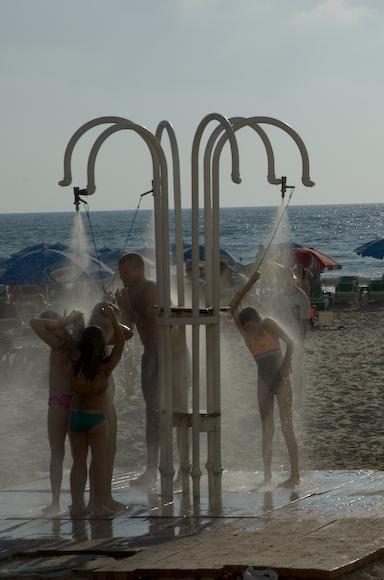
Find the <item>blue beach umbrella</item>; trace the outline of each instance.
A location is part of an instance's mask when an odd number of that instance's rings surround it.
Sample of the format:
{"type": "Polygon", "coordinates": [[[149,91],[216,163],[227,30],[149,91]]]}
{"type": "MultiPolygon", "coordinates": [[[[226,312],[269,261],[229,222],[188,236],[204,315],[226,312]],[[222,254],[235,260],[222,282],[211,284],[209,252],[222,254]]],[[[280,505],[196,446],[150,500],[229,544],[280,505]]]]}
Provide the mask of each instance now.
{"type": "Polygon", "coordinates": [[[117,270],[117,266],[120,259],[125,252],[120,248],[114,248],[104,247],[99,249],[98,250],[98,256],[100,260],[113,270],[117,270]]]}
{"type": "Polygon", "coordinates": [[[73,282],[77,280],[94,281],[113,277],[113,273],[105,264],[89,254],[86,264],[73,255],[68,247],[62,244],[50,244],[42,243],[37,245],[28,247],[13,255],[4,264],[4,270],[0,277],[0,283],[10,285],[61,285],[73,282]]]}
{"type": "MultiPolygon", "coordinates": [[[[242,267],[242,264],[236,260],[230,252],[223,248],[220,248],[220,260],[224,261],[227,265],[236,270],[237,269],[242,267]]],[[[184,263],[192,259],[192,246],[184,250],[183,255],[184,263]]],[[[205,246],[200,244],[199,249],[199,261],[205,261],[205,246]]]]}
{"type": "Polygon", "coordinates": [[[10,257],[8,256],[6,256],[0,255],[0,275],[5,271],[6,267],[6,265],[10,257]]]}
{"type": "Polygon", "coordinates": [[[384,238],[377,238],[370,241],[360,246],[353,251],[363,257],[371,257],[379,259],[384,259],[384,238]]]}

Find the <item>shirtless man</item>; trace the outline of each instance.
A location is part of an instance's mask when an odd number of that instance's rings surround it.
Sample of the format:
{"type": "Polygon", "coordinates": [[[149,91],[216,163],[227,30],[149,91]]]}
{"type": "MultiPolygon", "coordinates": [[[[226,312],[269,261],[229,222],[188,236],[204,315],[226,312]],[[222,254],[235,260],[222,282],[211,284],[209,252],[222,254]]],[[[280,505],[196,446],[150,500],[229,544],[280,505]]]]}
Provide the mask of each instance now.
{"type": "Polygon", "coordinates": [[[65,441],[68,429],[68,422],[72,399],[71,382],[70,377],[74,346],[76,335],[79,335],[84,325],[83,314],[78,311],[73,311],[67,316],[62,317],[52,311],[46,311],[41,314],[40,318],[30,320],[30,325],[39,338],[49,345],[51,349],[49,364],[49,388],[48,411],[48,436],[50,448],[50,480],[52,496],[52,503],[43,510],[50,515],[60,512],[60,496],[65,448],[65,441]],[[72,325],[73,329],[72,336],[67,328],[72,325]]]}
{"type": "Polygon", "coordinates": [[[145,268],[143,258],[137,253],[128,253],[119,260],[119,272],[124,288],[116,292],[116,301],[122,313],[123,321],[131,328],[136,325],[144,350],[141,363],[141,383],[146,409],[146,430],[147,462],[145,472],[133,482],[138,485],[150,485],[155,483],[157,478],[159,447],[159,368],[157,342],[156,313],[157,294],[156,283],[145,278],[145,268]]]}

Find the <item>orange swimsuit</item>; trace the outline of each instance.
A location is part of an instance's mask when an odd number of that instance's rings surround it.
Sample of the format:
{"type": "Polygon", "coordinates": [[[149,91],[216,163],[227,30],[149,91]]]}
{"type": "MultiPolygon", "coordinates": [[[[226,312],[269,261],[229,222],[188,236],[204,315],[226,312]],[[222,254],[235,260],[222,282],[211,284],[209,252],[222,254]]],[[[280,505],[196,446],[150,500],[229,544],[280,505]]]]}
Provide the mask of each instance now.
{"type": "Polygon", "coordinates": [[[275,395],[281,384],[280,373],[280,369],[282,362],[282,355],[279,340],[271,335],[263,329],[260,329],[260,334],[257,336],[249,336],[247,342],[249,348],[253,356],[258,368],[258,382],[259,388],[263,385],[269,388],[275,395]]]}
{"type": "Polygon", "coordinates": [[[280,352],[280,345],[279,340],[274,337],[267,332],[263,328],[258,336],[254,336],[252,335],[248,337],[248,346],[251,352],[254,357],[255,361],[257,361],[265,357],[275,353],[280,352]]]}

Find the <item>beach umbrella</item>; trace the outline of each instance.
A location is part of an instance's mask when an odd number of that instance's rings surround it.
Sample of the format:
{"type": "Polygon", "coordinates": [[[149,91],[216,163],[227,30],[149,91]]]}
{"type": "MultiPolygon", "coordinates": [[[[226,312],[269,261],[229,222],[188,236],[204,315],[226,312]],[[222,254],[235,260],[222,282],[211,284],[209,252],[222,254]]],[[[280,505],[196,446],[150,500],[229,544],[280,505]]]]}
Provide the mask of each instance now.
{"type": "Polygon", "coordinates": [[[10,285],[59,285],[71,283],[77,280],[94,281],[113,277],[113,272],[102,262],[96,259],[92,254],[88,254],[85,261],[72,253],[68,247],[62,244],[51,244],[42,243],[37,245],[28,247],[13,255],[5,264],[5,269],[0,278],[0,283],[10,285]]]}
{"type": "Polygon", "coordinates": [[[8,261],[10,257],[8,256],[0,255],[0,275],[4,272],[6,268],[6,264],[8,261]]]}
{"type": "Polygon", "coordinates": [[[320,251],[313,248],[303,247],[301,248],[293,248],[283,253],[279,256],[275,258],[275,260],[285,262],[288,260],[294,265],[300,265],[309,270],[316,272],[322,272],[326,270],[337,270],[342,268],[342,265],[335,261],[334,259],[320,251]]]}
{"type": "Polygon", "coordinates": [[[11,259],[18,258],[28,254],[32,252],[42,250],[48,248],[55,250],[64,250],[68,251],[70,250],[69,246],[58,242],[54,244],[48,244],[45,242],[41,242],[32,246],[28,246],[19,251],[15,253],[11,254],[11,259]]]}
{"type": "MultiPolygon", "coordinates": [[[[229,266],[235,270],[242,268],[242,264],[236,260],[230,252],[223,248],[220,248],[220,260],[224,262],[229,266]]],[[[183,255],[184,262],[189,262],[192,258],[192,247],[189,247],[184,250],[183,255]]],[[[198,258],[201,262],[205,261],[205,246],[200,244],[199,249],[199,258],[198,258]]]]}
{"type": "MultiPolygon", "coordinates": [[[[176,242],[172,242],[170,245],[170,251],[172,255],[175,255],[176,253],[176,242]]],[[[182,244],[183,248],[183,251],[192,247],[191,243],[184,240],[183,240],[182,244]]]]}
{"type": "Polygon", "coordinates": [[[353,251],[363,257],[371,257],[379,259],[384,259],[384,238],[377,238],[370,241],[360,246],[353,251]]]}
{"type": "Polygon", "coordinates": [[[105,264],[114,271],[117,271],[118,263],[121,257],[126,253],[123,249],[119,248],[114,248],[104,247],[99,249],[98,250],[98,258],[105,264]]]}

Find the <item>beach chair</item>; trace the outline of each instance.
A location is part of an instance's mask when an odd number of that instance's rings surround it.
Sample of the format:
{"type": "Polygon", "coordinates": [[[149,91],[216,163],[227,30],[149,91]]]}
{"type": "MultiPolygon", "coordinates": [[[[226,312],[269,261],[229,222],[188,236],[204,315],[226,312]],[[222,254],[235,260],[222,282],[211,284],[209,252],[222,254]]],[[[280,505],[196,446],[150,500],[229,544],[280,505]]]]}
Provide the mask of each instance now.
{"type": "Polygon", "coordinates": [[[360,300],[360,292],[358,284],[358,278],[351,276],[347,276],[343,277],[340,277],[335,287],[335,305],[341,304],[352,303],[357,304],[360,300]]]}
{"type": "Polygon", "coordinates": [[[384,301],[384,280],[376,280],[372,279],[374,280],[369,281],[367,287],[368,303],[384,301]]]}

